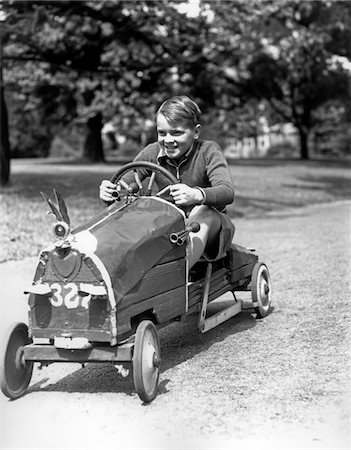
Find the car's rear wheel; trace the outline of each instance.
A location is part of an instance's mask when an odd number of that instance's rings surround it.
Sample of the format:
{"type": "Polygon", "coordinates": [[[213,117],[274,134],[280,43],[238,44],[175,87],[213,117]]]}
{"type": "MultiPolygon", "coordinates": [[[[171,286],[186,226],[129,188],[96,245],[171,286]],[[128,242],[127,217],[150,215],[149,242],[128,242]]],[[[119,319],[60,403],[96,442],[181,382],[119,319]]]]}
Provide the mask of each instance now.
{"type": "Polygon", "coordinates": [[[265,317],[269,314],[271,305],[271,280],[269,271],[266,265],[261,262],[257,262],[254,267],[252,272],[251,283],[251,289],[252,299],[257,318],[261,318],[265,317]]]}
{"type": "Polygon", "coordinates": [[[138,326],[136,331],[134,348],[133,363],[133,376],[135,389],[139,396],[144,402],[150,402],[156,397],[159,377],[160,353],[160,347],[156,327],[150,320],[143,320],[138,326]]]}
{"type": "Polygon", "coordinates": [[[33,363],[24,361],[24,346],[30,343],[31,341],[28,336],[28,328],[26,324],[18,322],[11,326],[7,335],[8,337],[7,341],[4,341],[4,346],[1,350],[0,371],[0,377],[1,389],[4,395],[11,399],[15,399],[23,395],[26,391],[31,379],[33,368],[33,363]]]}

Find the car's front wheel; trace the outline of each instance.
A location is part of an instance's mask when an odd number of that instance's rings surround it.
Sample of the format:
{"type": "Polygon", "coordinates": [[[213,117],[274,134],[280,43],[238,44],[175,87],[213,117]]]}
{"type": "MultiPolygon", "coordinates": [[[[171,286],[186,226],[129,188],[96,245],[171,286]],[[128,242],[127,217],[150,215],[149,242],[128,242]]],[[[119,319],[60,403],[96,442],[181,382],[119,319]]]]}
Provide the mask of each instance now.
{"type": "Polygon", "coordinates": [[[4,395],[11,399],[15,399],[23,395],[26,391],[31,379],[33,368],[33,362],[26,362],[24,358],[24,347],[31,342],[30,338],[28,336],[28,328],[26,324],[18,322],[11,326],[7,334],[8,338],[1,350],[0,371],[0,379],[1,389],[4,395]]]}
{"type": "Polygon", "coordinates": [[[143,320],[138,326],[136,331],[133,358],[133,376],[135,389],[141,399],[145,402],[150,402],[156,397],[159,377],[160,353],[160,347],[156,327],[150,320],[143,320]]]}

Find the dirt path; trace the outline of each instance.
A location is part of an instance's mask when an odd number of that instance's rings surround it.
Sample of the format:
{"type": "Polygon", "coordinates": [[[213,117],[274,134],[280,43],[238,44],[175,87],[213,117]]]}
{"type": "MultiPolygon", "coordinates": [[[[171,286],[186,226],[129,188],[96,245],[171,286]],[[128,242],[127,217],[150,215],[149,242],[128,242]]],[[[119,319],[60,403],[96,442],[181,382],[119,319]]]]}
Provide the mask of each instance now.
{"type": "MultiPolygon", "coordinates": [[[[169,326],[160,333],[162,345],[162,370],[158,396],[152,404],[144,407],[134,392],[131,377],[122,379],[113,367],[88,365],[83,369],[78,365],[55,364],[40,371],[36,369],[27,395],[12,403],[0,394],[0,448],[67,449],[159,448],[170,449],[217,448],[350,448],[350,411],[350,310],[347,303],[350,296],[350,234],[351,202],[340,202],[331,204],[292,210],[252,221],[237,220],[236,243],[256,248],[260,258],[269,266],[273,280],[273,313],[264,320],[256,321],[250,313],[243,313],[203,335],[196,330],[196,317],[190,317],[182,324],[169,326]]],[[[22,287],[31,282],[35,263],[31,260],[1,265],[1,330],[13,318],[25,318],[26,300],[20,294],[22,287]]]]}

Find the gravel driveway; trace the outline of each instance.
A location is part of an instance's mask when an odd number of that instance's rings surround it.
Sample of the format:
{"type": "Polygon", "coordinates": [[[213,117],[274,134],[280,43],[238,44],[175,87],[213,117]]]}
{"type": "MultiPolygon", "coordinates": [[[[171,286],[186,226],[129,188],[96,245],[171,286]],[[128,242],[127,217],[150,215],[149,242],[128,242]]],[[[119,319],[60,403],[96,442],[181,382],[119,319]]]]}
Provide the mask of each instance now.
{"type": "MultiPolygon", "coordinates": [[[[28,394],[12,403],[0,393],[0,448],[65,449],[103,449],[150,448],[154,449],[259,448],[350,448],[350,310],[348,303],[350,296],[350,233],[351,203],[346,201],[291,210],[267,215],[261,219],[236,221],[236,243],[254,248],[270,269],[273,283],[273,312],[266,319],[256,321],[251,313],[244,312],[205,334],[200,334],[196,327],[196,316],[190,316],[184,323],[171,325],[160,332],[162,348],[162,368],[158,397],[149,405],[143,405],[134,391],[131,377],[122,378],[113,367],[108,365],[80,367],[76,364],[55,364],[41,370],[35,368],[28,394]]],[[[26,299],[21,293],[25,285],[31,281],[36,262],[32,258],[19,262],[9,262],[1,266],[1,330],[12,319],[26,318],[26,299]]]]}

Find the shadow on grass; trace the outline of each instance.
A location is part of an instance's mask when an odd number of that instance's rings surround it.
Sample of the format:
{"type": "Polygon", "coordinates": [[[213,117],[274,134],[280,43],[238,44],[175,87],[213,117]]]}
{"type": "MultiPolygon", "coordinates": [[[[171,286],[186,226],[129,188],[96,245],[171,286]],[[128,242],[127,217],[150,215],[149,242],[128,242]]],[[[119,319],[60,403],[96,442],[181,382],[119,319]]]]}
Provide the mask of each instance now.
{"type": "Polygon", "coordinates": [[[237,195],[235,199],[235,203],[227,208],[227,211],[230,218],[235,220],[235,218],[257,218],[267,216],[265,215],[274,211],[279,211],[290,208],[304,206],[306,203],[302,201],[298,202],[296,200],[286,201],[273,200],[269,199],[265,199],[254,197],[249,197],[241,196],[237,195]]]}
{"type": "Polygon", "coordinates": [[[88,197],[98,198],[98,188],[104,176],[97,172],[82,172],[78,171],[70,171],[64,174],[56,173],[50,174],[42,173],[33,175],[32,173],[20,173],[13,176],[11,184],[1,191],[8,196],[17,195],[26,199],[41,200],[40,190],[48,194],[52,193],[53,186],[66,198],[74,197],[75,198],[83,196],[88,197]]]}
{"type": "Polygon", "coordinates": [[[272,212],[278,212],[287,211],[292,208],[296,208],[321,203],[351,199],[351,177],[344,176],[344,173],[339,175],[315,174],[311,173],[303,176],[301,175],[293,177],[287,182],[282,181],[278,186],[279,192],[275,195],[274,190],[267,187],[267,194],[259,190],[255,195],[250,195],[254,189],[248,190],[247,195],[236,195],[234,204],[228,206],[227,210],[229,215],[232,219],[245,217],[250,218],[263,217],[272,212]]]}
{"type": "Polygon", "coordinates": [[[255,159],[227,159],[229,166],[256,167],[285,167],[290,166],[299,167],[303,166],[312,168],[329,167],[344,169],[347,167],[351,167],[351,158],[339,159],[329,158],[312,159],[304,161],[300,159],[290,159],[286,158],[276,159],[266,159],[259,158],[255,159]]]}
{"type": "MultiPolygon", "coordinates": [[[[346,200],[351,199],[351,178],[340,176],[330,176],[326,175],[324,176],[312,175],[308,177],[298,177],[303,182],[309,183],[309,185],[302,186],[300,184],[297,188],[302,190],[307,189],[313,191],[324,191],[341,200],[346,200]]],[[[287,187],[294,188],[294,186],[286,185],[287,187]]]]}
{"type": "MultiPolygon", "coordinates": [[[[246,311],[230,319],[204,334],[200,333],[197,328],[197,314],[188,316],[184,322],[171,324],[159,331],[161,347],[161,374],[196,356],[206,352],[213,345],[219,342],[223,342],[227,337],[247,330],[255,326],[256,320],[250,312],[246,311]]],[[[53,391],[57,392],[80,393],[121,393],[129,395],[135,395],[131,363],[124,364],[124,367],[129,369],[129,374],[125,379],[121,376],[111,363],[91,363],[54,383],[46,385],[49,380],[47,378],[33,385],[28,389],[28,393],[35,392],[48,392],[53,391]]],[[[160,381],[158,389],[158,395],[169,393],[167,385],[170,380],[166,379],[160,381]]]]}

